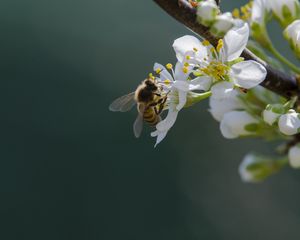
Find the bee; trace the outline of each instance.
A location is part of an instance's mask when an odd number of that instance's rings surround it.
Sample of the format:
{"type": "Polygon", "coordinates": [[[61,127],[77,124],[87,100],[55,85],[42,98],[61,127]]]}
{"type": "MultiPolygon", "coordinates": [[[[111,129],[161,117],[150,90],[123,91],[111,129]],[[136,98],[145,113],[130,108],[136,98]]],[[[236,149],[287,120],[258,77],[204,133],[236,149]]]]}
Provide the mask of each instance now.
{"type": "Polygon", "coordinates": [[[151,78],[147,78],[139,85],[135,91],[120,97],[113,101],[109,106],[109,110],[114,111],[126,112],[130,110],[137,103],[137,108],[138,114],[136,119],[133,125],[133,129],[135,137],[138,138],[141,134],[143,126],[143,121],[147,122],[149,125],[154,126],[161,121],[160,115],[164,108],[167,98],[168,93],[163,93],[163,88],[156,80],[151,78]]]}

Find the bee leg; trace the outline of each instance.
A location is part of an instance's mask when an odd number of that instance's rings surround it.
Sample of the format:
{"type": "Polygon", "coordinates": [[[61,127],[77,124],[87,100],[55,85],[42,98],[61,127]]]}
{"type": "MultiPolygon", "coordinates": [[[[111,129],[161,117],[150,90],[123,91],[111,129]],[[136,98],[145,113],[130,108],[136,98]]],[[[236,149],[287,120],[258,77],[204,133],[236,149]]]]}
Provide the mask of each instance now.
{"type": "Polygon", "coordinates": [[[154,110],[156,115],[157,115],[161,114],[159,112],[159,108],[158,110],[156,105],[154,108],[154,110]]]}
{"type": "Polygon", "coordinates": [[[161,103],[160,101],[158,112],[157,114],[160,114],[162,112],[165,105],[167,98],[167,94],[164,98],[160,99],[161,103]]]}

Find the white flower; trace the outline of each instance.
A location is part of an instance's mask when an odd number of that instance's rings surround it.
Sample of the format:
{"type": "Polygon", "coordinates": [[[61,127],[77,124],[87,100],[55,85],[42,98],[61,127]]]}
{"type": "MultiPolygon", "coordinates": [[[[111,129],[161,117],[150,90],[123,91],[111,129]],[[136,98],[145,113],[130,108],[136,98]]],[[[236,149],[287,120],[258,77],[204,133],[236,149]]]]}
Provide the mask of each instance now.
{"type": "Polygon", "coordinates": [[[263,120],[270,125],[273,125],[278,119],[283,113],[284,115],[284,106],[280,104],[269,104],[263,112],[263,120]]]}
{"type": "Polygon", "coordinates": [[[203,49],[203,44],[200,45],[200,41],[190,36],[184,36],[175,44],[174,48],[177,52],[177,57],[179,61],[184,61],[194,68],[196,73],[201,76],[205,75],[211,77],[212,82],[216,82],[229,79],[233,83],[231,87],[236,86],[248,89],[256,86],[264,80],[266,75],[266,69],[260,64],[252,60],[246,61],[242,61],[239,58],[242,52],[246,47],[249,35],[249,26],[245,22],[242,25],[238,24],[238,26],[232,28],[224,37],[224,41],[220,40],[218,45],[215,50],[210,44],[204,43],[208,50],[202,50],[203,53],[198,53],[198,51],[193,51],[186,46],[193,46],[197,45],[199,49],[203,49]],[[184,43],[182,46],[178,43],[184,43]],[[187,59],[182,58],[185,55],[187,59]],[[206,56],[202,54],[205,52],[206,56]]]}
{"type": "Polygon", "coordinates": [[[278,123],[279,129],[283,134],[288,135],[293,135],[297,133],[298,133],[298,129],[300,128],[300,123],[299,114],[295,112],[295,111],[291,109],[285,114],[280,116],[278,123]]]}
{"type": "Polygon", "coordinates": [[[234,21],[231,13],[229,12],[216,16],[215,21],[210,29],[213,34],[217,36],[223,36],[233,27],[234,23],[234,21]]]}
{"type": "Polygon", "coordinates": [[[284,28],[296,19],[299,18],[299,13],[300,9],[299,2],[298,0],[269,0],[268,3],[273,12],[273,13],[278,20],[282,25],[284,28]]]}
{"type": "Polygon", "coordinates": [[[197,21],[206,26],[210,26],[212,24],[216,17],[219,11],[219,9],[215,1],[216,0],[208,0],[206,1],[202,1],[198,3],[197,12],[197,21]]]}
{"type": "Polygon", "coordinates": [[[283,33],[285,37],[289,42],[290,45],[292,49],[299,58],[300,58],[300,20],[296,20],[290,24],[284,31],[283,33]]]}
{"type": "Polygon", "coordinates": [[[157,137],[155,146],[163,140],[167,134],[167,133],[174,124],[176,120],[178,113],[187,103],[189,93],[195,90],[202,90],[206,88],[205,83],[201,85],[203,78],[197,78],[190,80],[188,80],[191,68],[177,61],[174,71],[169,64],[169,71],[162,65],[157,63],[154,64],[154,71],[160,75],[160,81],[165,87],[169,91],[168,98],[166,103],[168,107],[168,113],[165,119],[159,122],[156,126],[156,131],[152,132],[151,135],[153,137],[157,137]],[[169,72],[170,70],[172,74],[169,72]]]}
{"type": "Polygon", "coordinates": [[[300,145],[298,145],[300,144],[296,145],[290,148],[288,154],[289,164],[290,162],[291,167],[296,168],[300,168],[300,145]]]}
{"type": "Polygon", "coordinates": [[[221,121],[225,113],[235,110],[239,110],[243,109],[243,104],[241,100],[238,98],[239,94],[237,90],[233,90],[230,95],[223,99],[219,99],[212,97],[210,97],[209,102],[210,109],[209,110],[215,120],[220,121],[221,121]]]}
{"type": "Polygon", "coordinates": [[[220,129],[222,134],[225,138],[232,139],[236,138],[240,136],[244,136],[251,135],[255,134],[258,122],[258,121],[245,111],[232,111],[224,114],[222,121],[221,119],[220,129]]]}

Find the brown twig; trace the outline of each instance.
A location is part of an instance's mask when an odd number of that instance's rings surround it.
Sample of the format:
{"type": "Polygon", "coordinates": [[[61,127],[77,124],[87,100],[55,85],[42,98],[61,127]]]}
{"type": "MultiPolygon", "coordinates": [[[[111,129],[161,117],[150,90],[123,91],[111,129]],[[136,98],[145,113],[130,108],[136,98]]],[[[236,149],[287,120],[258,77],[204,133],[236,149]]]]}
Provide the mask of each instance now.
{"type": "MultiPolygon", "coordinates": [[[[191,6],[188,1],[184,0],[152,0],[155,2],[170,15],[190,29],[197,34],[206,39],[214,45],[218,44],[217,43],[218,39],[211,35],[208,28],[196,22],[196,9],[191,6]]],[[[245,49],[241,56],[247,60],[253,60],[258,62],[265,66],[267,70],[267,75],[265,81],[260,84],[269,90],[287,98],[289,98],[294,95],[299,95],[299,92],[296,81],[294,77],[279,71],[273,68],[255,55],[249,50],[245,49]]]]}

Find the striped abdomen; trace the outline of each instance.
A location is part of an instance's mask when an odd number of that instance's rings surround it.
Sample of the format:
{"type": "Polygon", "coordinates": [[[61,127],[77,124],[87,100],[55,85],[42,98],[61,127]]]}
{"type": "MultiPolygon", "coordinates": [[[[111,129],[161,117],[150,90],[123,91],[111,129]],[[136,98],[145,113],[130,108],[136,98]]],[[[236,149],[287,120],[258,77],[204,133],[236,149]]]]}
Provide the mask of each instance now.
{"type": "Polygon", "coordinates": [[[148,107],[144,112],[143,117],[144,119],[149,125],[153,126],[157,124],[161,119],[159,115],[156,114],[153,108],[154,107],[148,107]]]}

